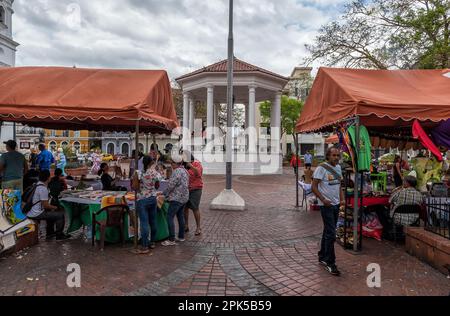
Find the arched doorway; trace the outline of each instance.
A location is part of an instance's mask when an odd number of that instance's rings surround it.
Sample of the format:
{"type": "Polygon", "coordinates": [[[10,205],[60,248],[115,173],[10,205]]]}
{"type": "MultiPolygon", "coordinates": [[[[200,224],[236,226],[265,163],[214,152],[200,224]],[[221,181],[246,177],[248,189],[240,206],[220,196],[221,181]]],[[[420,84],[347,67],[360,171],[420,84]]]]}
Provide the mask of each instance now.
{"type": "Polygon", "coordinates": [[[115,154],[115,147],[114,143],[109,143],[107,146],[107,153],[113,155],[115,154]]]}
{"type": "Polygon", "coordinates": [[[130,145],[128,143],[124,143],[123,142],[122,147],[121,153],[124,155],[129,156],[130,152],[129,149],[130,149],[130,145]]]}

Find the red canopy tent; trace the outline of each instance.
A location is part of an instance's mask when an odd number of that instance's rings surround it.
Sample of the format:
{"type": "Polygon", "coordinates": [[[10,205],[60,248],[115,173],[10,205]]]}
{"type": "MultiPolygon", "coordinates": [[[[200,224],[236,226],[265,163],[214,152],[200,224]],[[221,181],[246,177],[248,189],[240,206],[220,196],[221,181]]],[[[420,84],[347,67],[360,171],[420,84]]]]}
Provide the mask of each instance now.
{"type": "MultiPolygon", "coordinates": [[[[318,74],[299,121],[296,126],[296,133],[303,133],[331,131],[336,124],[354,119],[356,126],[356,152],[359,152],[359,127],[361,123],[371,130],[392,135],[412,135],[412,124],[418,119],[425,128],[429,128],[437,126],[439,122],[445,121],[450,118],[450,85],[449,70],[370,70],[321,68],[318,74]]],[[[358,203],[359,191],[355,189],[354,217],[353,237],[357,241],[358,231],[358,220],[359,208],[358,203]]],[[[358,250],[357,242],[354,242],[354,251],[358,250]]]]}
{"type": "Polygon", "coordinates": [[[450,78],[445,76],[450,70],[369,70],[321,68],[316,79],[296,128],[297,133],[305,133],[330,130],[334,124],[338,123],[350,118],[359,117],[362,124],[374,130],[396,133],[403,128],[407,128],[411,134],[411,126],[416,118],[428,127],[435,126],[440,122],[450,118],[450,78]]]}
{"type": "Polygon", "coordinates": [[[134,130],[138,120],[141,131],[155,133],[170,133],[174,129],[178,127],[178,123],[167,72],[159,70],[116,70],[49,67],[0,68],[0,120],[5,121],[22,123],[32,126],[42,126],[53,129],[83,129],[104,131],[109,130],[127,131],[134,130]]]}
{"type": "MultiPolygon", "coordinates": [[[[0,121],[16,122],[32,126],[66,130],[70,129],[77,130],[84,129],[102,131],[135,131],[137,136],[140,132],[169,134],[179,126],[173,101],[170,83],[166,72],[159,70],[122,70],[90,69],[51,67],[21,67],[0,69],[0,121]]],[[[135,165],[138,164],[138,150],[136,150],[135,165]]],[[[135,230],[137,233],[137,216],[135,212],[135,230]]],[[[135,245],[137,248],[137,234],[135,234],[135,245]]],[[[136,149],[140,138],[136,137],[136,149]]]]}

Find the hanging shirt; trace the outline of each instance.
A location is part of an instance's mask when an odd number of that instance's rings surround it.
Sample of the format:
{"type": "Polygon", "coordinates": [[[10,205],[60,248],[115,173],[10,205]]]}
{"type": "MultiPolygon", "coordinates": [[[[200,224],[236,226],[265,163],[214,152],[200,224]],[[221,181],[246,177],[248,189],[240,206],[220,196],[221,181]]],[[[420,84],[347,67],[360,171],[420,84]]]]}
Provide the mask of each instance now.
{"type": "MultiPolygon", "coordinates": [[[[358,167],[358,171],[370,171],[371,159],[371,151],[372,147],[369,134],[365,126],[360,126],[360,149],[357,155],[358,167]]],[[[351,126],[348,130],[352,141],[353,146],[356,150],[356,126],[351,126]]]]}

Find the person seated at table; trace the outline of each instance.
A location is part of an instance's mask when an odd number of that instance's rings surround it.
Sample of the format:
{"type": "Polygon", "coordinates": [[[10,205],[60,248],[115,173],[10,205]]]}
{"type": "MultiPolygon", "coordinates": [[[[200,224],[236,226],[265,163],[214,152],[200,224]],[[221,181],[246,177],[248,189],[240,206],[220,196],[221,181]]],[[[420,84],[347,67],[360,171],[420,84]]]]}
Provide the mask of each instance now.
{"type": "Polygon", "coordinates": [[[417,185],[417,178],[410,176],[406,176],[404,179],[402,188],[398,188],[391,196],[389,202],[391,205],[391,218],[395,220],[402,225],[410,225],[414,223],[419,219],[419,215],[412,216],[409,214],[396,214],[395,217],[397,218],[393,218],[395,210],[403,205],[422,205],[424,201],[423,195],[416,189],[417,185]]]}
{"type": "Polygon", "coordinates": [[[120,186],[116,186],[115,183],[118,179],[113,179],[109,174],[109,165],[106,163],[102,163],[98,172],[98,175],[101,176],[101,180],[103,188],[103,191],[127,191],[127,188],[122,187],[120,186]]]}
{"type": "Polygon", "coordinates": [[[142,244],[141,248],[138,250],[138,254],[148,254],[150,250],[156,248],[157,224],[156,226],[157,208],[157,189],[159,188],[159,184],[163,177],[153,168],[156,162],[151,157],[147,156],[143,159],[144,169],[144,173],[139,181],[137,182],[135,177],[133,188],[138,191],[137,210],[140,221],[142,244]],[[151,239],[149,243],[149,226],[150,224],[151,239]]]}
{"type": "Polygon", "coordinates": [[[65,179],[63,175],[63,170],[59,168],[57,168],[56,170],[55,168],[54,176],[50,181],[48,185],[49,190],[49,194],[51,198],[51,202],[50,204],[54,206],[60,207],[59,201],[59,197],[62,192],[66,190],[67,190],[67,184],[65,179]]]}
{"type": "Polygon", "coordinates": [[[33,206],[27,214],[27,218],[38,221],[46,221],[46,240],[50,240],[55,237],[58,242],[72,237],[63,233],[65,223],[64,212],[58,211],[59,207],[49,204],[49,193],[48,186],[50,178],[50,172],[47,170],[42,170],[39,174],[39,181],[36,186],[32,199],[33,206]]]}

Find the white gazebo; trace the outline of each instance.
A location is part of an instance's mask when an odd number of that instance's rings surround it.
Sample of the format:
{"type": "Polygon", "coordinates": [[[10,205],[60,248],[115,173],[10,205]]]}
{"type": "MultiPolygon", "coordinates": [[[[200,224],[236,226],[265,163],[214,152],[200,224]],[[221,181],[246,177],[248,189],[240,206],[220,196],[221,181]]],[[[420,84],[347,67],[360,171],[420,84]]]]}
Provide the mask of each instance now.
{"type": "MultiPolygon", "coordinates": [[[[281,173],[282,162],[280,150],[281,102],[282,91],[290,79],[247,63],[235,58],[234,63],[234,104],[245,106],[245,133],[240,135],[234,135],[234,143],[235,161],[233,161],[233,175],[252,175],[281,173]],[[262,133],[260,127],[256,125],[259,121],[257,103],[268,100],[272,101],[270,133],[262,133]]],[[[196,157],[203,156],[204,174],[225,174],[225,162],[218,159],[205,159],[205,152],[213,152],[215,157],[219,157],[223,151],[222,136],[218,128],[218,105],[227,103],[227,69],[228,61],[224,60],[175,79],[181,87],[184,99],[183,118],[183,147],[192,149],[196,157]],[[204,123],[195,119],[195,105],[199,101],[207,106],[206,135],[202,134],[204,123]],[[205,145],[206,141],[210,146],[205,145]]]]}

